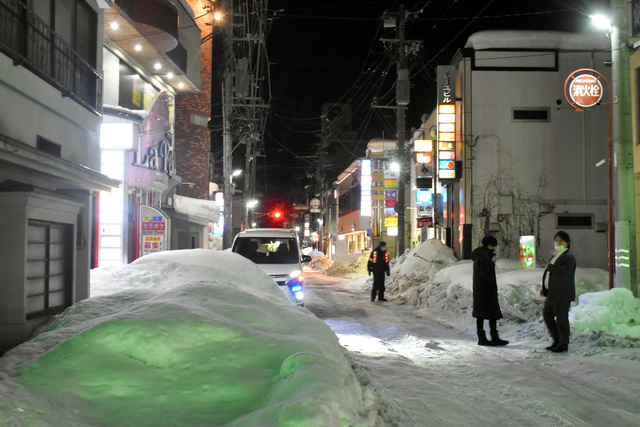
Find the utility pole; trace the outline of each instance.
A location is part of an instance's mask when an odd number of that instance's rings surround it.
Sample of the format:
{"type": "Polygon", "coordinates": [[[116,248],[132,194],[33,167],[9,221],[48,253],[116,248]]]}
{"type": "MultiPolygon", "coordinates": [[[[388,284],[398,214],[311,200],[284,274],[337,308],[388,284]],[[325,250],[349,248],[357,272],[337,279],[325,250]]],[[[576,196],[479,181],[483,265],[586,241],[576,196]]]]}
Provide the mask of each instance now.
{"type": "Polygon", "coordinates": [[[223,111],[223,153],[224,211],[223,249],[231,248],[232,243],[233,233],[232,210],[232,201],[234,190],[232,180],[232,155],[233,137],[230,123],[230,119],[232,110],[233,92],[233,61],[228,59],[233,58],[233,15],[232,0],[221,0],[222,8],[226,14],[223,32],[224,69],[222,97],[223,111]]]}
{"type": "Polygon", "coordinates": [[[398,230],[396,256],[401,256],[405,250],[405,215],[406,211],[405,194],[405,185],[407,168],[406,164],[405,135],[405,113],[406,107],[409,103],[410,90],[409,83],[409,72],[406,65],[405,16],[405,12],[404,5],[400,5],[398,16],[398,53],[397,72],[396,93],[397,115],[397,136],[398,140],[397,151],[399,169],[398,173],[397,188],[398,196],[395,208],[398,215],[398,230]]]}
{"type": "Polygon", "coordinates": [[[627,287],[638,297],[637,255],[636,240],[633,152],[631,97],[629,60],[630,56],[629,50],[628,5],[626,0],[611,0],[612,20],[612,32],[611,36],[612,54],[612,83],[614,96],[613,103],[613,124],[614,134],[613,139],[614,163],[617,186],[616,191],[616,202],[617,212],[615,249],[616,261],[616,268],[615,287],[627,287]]]}

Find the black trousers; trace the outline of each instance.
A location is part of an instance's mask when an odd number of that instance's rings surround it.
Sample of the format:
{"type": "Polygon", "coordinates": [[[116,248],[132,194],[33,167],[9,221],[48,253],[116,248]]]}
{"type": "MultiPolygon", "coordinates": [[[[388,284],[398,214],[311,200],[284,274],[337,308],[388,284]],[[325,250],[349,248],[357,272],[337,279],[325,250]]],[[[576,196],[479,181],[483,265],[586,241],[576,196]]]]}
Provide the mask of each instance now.
{"type": "Polygon", "coordinates": [[[375,299],[377,293],[378,299],[383,299],[385,290],[385,272],[383,271],[381,272],[373,272],[373,286],[371,292],[371,300],[375,299]]]}
{"type": "Polygon", "coordinates": [[[544,299],[542,311],[543,318],[547,328],[553,340],[553,342],[564,348],[568,348],[570,333],[570,325],[568,315],[570,308],[571,302],[561,302],[551,301],[547,298],[544,299]]]}
{"type": "MultiPolygon", "coordinates": [[[[477,330],[478,336],[484,335],[484,318],[477,318],[476,320],[477,330]]],[[[497,319],[486,319],[489,321],[489,325],[491,333],[493,334],[497,333],[497,319]]]]}

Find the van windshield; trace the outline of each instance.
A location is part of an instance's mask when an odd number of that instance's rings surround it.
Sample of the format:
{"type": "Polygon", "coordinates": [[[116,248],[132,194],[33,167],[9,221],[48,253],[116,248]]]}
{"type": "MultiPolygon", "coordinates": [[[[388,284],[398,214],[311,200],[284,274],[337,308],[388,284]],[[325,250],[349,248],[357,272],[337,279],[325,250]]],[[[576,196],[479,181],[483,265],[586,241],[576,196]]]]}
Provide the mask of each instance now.
{"type": "Polygon", "coordinates": [[[238,237],[235,241],[233,247],[233,251],[247,258],[257,264],[295,264],[299,263],[299,254],[296,239],[292,238],[253,237],[238,237]]]}

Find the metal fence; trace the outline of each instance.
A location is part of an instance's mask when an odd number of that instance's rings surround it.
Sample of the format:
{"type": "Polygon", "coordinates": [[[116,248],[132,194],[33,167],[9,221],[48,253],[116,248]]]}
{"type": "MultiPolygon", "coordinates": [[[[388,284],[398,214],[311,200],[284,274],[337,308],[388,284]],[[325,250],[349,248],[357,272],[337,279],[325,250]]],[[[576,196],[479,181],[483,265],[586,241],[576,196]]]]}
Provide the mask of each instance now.
{"type": "Polygon", "coordinates": [[[26,68],[62,92],[62,96],[68,96],[86,108],[97,114],[101,114],[102,104],[102,76],[80,56],[58,35],[44,22],[19,0],[0,0],[0,50],[13,59],[15,65],[20,65],[26,68]]]}

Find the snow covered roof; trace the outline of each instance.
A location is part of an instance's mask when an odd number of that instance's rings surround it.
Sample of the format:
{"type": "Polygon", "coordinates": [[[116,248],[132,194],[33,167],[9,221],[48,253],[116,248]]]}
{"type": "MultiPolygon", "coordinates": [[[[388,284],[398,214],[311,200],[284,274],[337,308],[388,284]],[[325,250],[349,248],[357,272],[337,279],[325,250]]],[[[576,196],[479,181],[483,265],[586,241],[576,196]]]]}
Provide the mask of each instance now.
{"type": "Polygon", "coordinates": [[[186,215],[199,218],[205,219],[211,222],[217,222],[219,219],[220,211],[220,207],[216,201],[196,199],[183,196],[176,196],[174,199],[174,208],[176,212],[186,215]]]}
{"type": "Polygon", "coordinates": [[[471,35],[467,41],[465,47],[476,50],[497,49],[547,49],[570,50],[608,50],[611,48],[610,41],[605,35],[597,32],[591,33],[572,33],[553,31],[531,31],[509,30],[489,30],[477,32],[471,35]]]}

